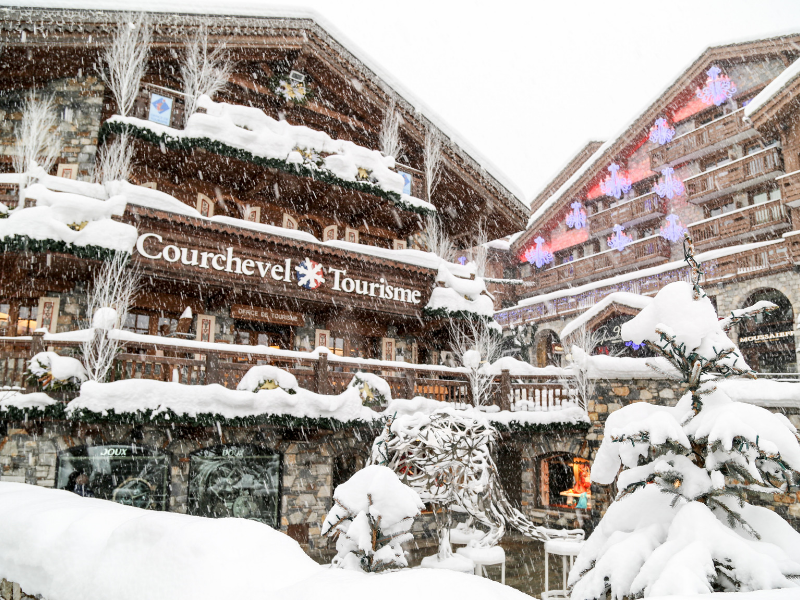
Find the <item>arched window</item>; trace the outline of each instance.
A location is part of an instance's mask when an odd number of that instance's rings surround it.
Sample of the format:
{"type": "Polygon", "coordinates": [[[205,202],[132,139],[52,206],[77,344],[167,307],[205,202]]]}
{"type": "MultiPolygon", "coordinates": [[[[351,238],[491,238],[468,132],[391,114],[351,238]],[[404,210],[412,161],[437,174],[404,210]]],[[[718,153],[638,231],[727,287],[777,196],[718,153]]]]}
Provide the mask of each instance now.
{"type": "Polygon", "coordinates": [[[281,455],[275,451],[253,445],[221,445],[199,450],[190,455],[188,514],[215,518],[232,517],[252,519],[269,525],[275,528],[279,528],[281,465],[281,455]]]}
{"type": "Polygon", "coordinates": [[[57,460],[56,488],[71,491],[82,496],[99,498],[141,508],[156,510],[168,510],[170,456],[158,450],[132,444],[111,444],[95,446],[78,446],[60,453],[57,460]]]}
{"type": "Polygon", "coordinates": [[[742,323],[739,329],[739,346],[748,365],[756,371],[767,373],[785,373],[797,371],[794,335],[794,319],[792,305],[786,296],[777,290],[768,288],[759,290],[751,294],[744,303],[742,308],[750,306],[760,301],[768,301],[778,305],[778,309],[742,323]]]}

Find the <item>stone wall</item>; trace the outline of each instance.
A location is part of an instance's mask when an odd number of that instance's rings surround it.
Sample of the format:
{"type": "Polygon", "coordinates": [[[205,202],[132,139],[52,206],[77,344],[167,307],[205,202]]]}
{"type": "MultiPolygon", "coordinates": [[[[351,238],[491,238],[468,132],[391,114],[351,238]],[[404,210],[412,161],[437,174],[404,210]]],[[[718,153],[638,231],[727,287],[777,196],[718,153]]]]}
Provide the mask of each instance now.
{"type": "MultiPolygon", "coordinates": [[[[89,181],[93,178],[105,86],[95,75],[82,75],[73,78],[48,81],[43,89],[36,91],[41,96],[53,96],[60,123],[57,130],[61,138],[62,143],[60,156],[56,163],[78,164],[78,179],[89,181]]],[[[21,109],[27,90],[0,93],[0,154],[9,162],[15,150],[15,130],[22,117],[21,109]]]]}
{"type": "MultiPolygon", "coordinates": [[[[608,415],[624,406],[643,401],[664,406],[674,406],[687,389],[686,385],[663,379],[637,379],[635,380],[598,380],[595,393],[595,400],[588,403],[589,416],[592,422],[592,426],[586,437],[591,449],[591,457],[593,460],[603,438],[603,432],[608,415]]],[[[748,499],[751,503],[764,506],[774,511],[789,522],[795,529],[800,530],[800,491],[783,494],[772,494],[750,493],[748,499]]],[[[600,486],[593,483],[592,494],[600,514],[604,514],[616,491],[615,486],[600,486]]],[[[796,407],[766,407],[770,411],[784,414],[796,427],[800,428],[800,406],[796,407]]]]}
{"type": "Polygon", "coordinates": [[[34,596],[27,594],[20,588],[19,584],[8,581],[5,579],[0,579],[0,600],[41,600],[41,596],[34,596]]]}

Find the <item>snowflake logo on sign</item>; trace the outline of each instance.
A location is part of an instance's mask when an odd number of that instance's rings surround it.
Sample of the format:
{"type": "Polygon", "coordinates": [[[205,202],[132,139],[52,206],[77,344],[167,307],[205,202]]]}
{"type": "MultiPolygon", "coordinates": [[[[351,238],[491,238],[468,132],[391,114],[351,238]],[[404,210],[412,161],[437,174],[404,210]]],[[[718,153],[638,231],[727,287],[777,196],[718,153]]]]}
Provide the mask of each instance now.
{"type": "Polygon", "coordinates": [[[169,105],[164,98],[157,98],[157,100],[153,102],[153,106],[157,111],[158,113],[162,113],[169,109],[169,105]]]}
{"type": "Polygon", "coordinates": [[[298,285],[307,289],[315,289],[325,282],[322,265],[307,258],[295,267],[296,277],[298,281],[298,285]]]}

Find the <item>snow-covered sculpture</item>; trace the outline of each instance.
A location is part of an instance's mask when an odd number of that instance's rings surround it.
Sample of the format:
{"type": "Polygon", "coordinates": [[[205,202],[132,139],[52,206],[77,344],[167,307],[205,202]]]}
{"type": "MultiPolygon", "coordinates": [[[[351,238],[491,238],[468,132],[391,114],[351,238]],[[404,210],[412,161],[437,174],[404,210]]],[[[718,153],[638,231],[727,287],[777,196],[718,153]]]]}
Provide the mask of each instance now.
{"type": "Polygon", "coordinates": [[[290,394],[296,394],[299,388],[297,380],[295,376],[286,370],[270,365],[259,365],[251,367],[242,378],[237,386],[237,390],[244,390],[255,392],[280,388],[290,394]]]}
{"type": "Polygon", "coordinates": [[[384,407],[392,401],[391,388],[386,380],[372,373],[364,372],[357,372],[348,385],[348,389],[353,388],[357,389],[363,405],[373,408],[384,407]]]}
{"type": "Polygon", "coordinates": [[[427,502],[437,505],[441,510],[434,511],[439,538],[438,558],[441,562],[453,556],[449,536],[452,525],[452,508],[457,507],[491,530],[476,545],[486,547],[496,545],[503,536],[508,525],[537,540],[544,540],[559,533],[536,526],[510,504],[499,480],[498,471],[490,454],[498,433],[480,413],[446,407],[428,414],[419,412],[390,419],[380,436],[373,443],[371,463],[385,465],[393,470],[427,502]]]}
{"type": "Polygon", "coordinates": [[[337,554],[332,563],[335,567],[372,572],[380,572],[409,566],[401,543],[413,540],[413,535],[409,532],[414,520],[425,506],[416,491],[402,483],[391,469],[378,465],[371,465],[359,471],[343,484],[339,485],[334,492],[334,504],[324,522],[321,533],[331,537],[339,536],[336,544],[337,554]]]}
{"type": "Polygon", "coordinates": [[[745,492],[786,493],[800,482],[800,448],[795,427],[784,417],[757,406],[734,401],[713,383],[721,378],[753,375],[726,331],[736,322],[773,307],[765,302],[718,320],[714,307],[699,286],[700,271],[687,236],[687,260],[692,267],[694,283],[678,282],[665,286],[648,306],[622,328],[623,339],[643,343],[674,366],[689,389],[673,408],[637,402],[611,414],[591,473],[594,483],[608,484],[617,479],[618,496],[579,555],[570,576],[572,598],[639,597],[796,587],[800,584],[800,534],[773,511],[746,503],[745,492]]]}
{"type": "Polygon", "coordinates": [[[29,363],[27,375],[28,382],[48,391],[59,391],[78,390],[87,377],[85,369],[79,360],[71,357],[61,356],[53,352],[41,352],[32,357],[29,363]]]}

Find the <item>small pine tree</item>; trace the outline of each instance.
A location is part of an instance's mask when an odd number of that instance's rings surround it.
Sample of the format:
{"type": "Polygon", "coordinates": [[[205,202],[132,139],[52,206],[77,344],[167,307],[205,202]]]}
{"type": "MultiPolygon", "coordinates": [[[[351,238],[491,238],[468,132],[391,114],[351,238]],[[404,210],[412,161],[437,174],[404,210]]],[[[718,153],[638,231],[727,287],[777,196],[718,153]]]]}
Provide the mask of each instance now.
{"type": "Polygon", "coordinates": [[[413,540],[413,535],[409,532],[414,521],[424,506],[418,494],[400,481],[392,470],[384,466],[372,465],[359,471],[345,483],[337,487],[334,493],[334,504],[324,522],[321,533],[337,540],[337,554],[332,563],[336,567],[375,573],[408,567],[402,543],[413,540]]]}
{"type": "Polygon", "coordinates": [[[685,240],[686,259],[692,269],[693,283],[677,282],[665,286],[642,312],[622,327],[623,339],[645,344],[674,367],[668,370],[649,365],[687,384],[688,390],[674,408],[639,402],[610,414],[602,443],[592,469],[592,481],[607,485],[616,479],[619,493],[579,555],[570,576],[573,599],[640,597],[796,587],[800,576],[800,535],[773,511],[746,503],[747,492],[783,493],[796,488],[800,474],[800,448],[796,430],[786,418],[754,405],[733,401],[719,384],[723,378],[755,377],[725,332],[735,323],[775,307],[763,302],[718,321],[715,309],[698,283],[702,273],[694,258],[690,239],[685,240]]]}

